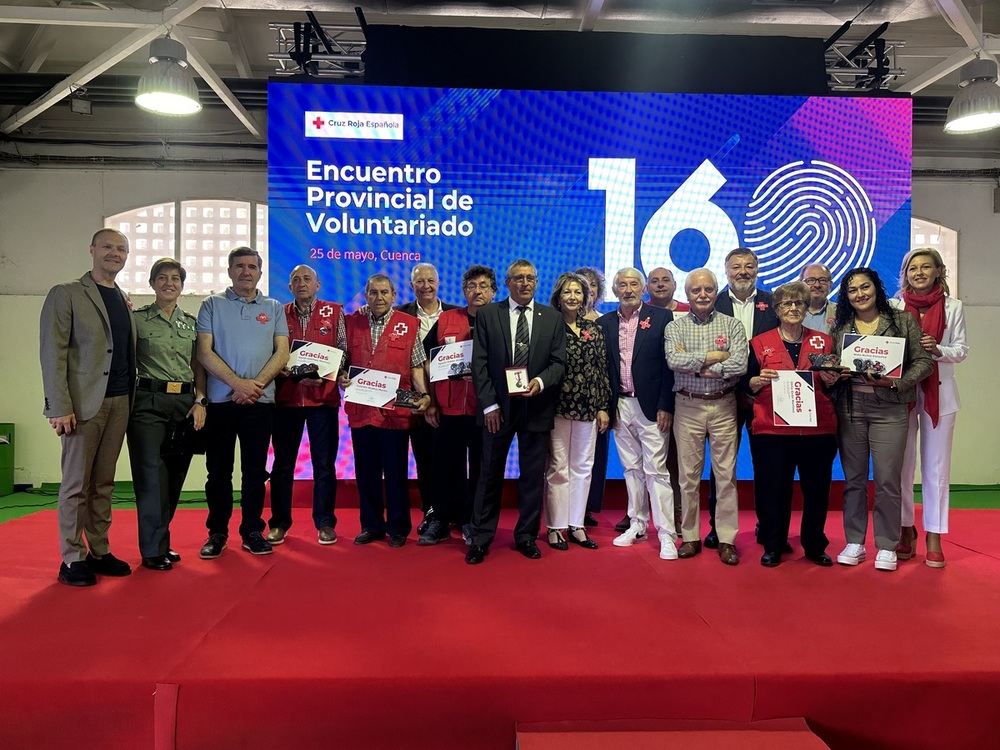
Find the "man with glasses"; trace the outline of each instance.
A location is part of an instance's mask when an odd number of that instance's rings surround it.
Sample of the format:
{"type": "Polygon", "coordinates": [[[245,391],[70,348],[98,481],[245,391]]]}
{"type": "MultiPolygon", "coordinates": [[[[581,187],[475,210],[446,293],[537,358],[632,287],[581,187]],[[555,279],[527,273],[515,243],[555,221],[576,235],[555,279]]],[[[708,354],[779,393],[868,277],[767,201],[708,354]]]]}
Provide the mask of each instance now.
{"type": "Polygon", "coordinates": [[[506,460],[514,435],[519,439],[519,517],[514,529],[515,547],[524,556],[532,560],[542,556],[535,541],[539,529],[548,438],[553,426],[559,386],[566,370],[566,340],[565,325],[559,312],[534,300],[538,273],[529,261],[520,258],[508,267],[505,283],[509,292],[508,300],[483,306],[479,311],[474,340],[472,369],[478,402],[478,422],[483,425],[482,469],[476,491],[472,516],[472,542],[465,559],[471,565],[482,563],[494,538],[499,520],[506,460]],[[516,382],[527,370],[526,390],[509,391],[508,381],[516,382]]]}
{"type": "MultiPolygon", "coordinates": [[[[450,537],[450,523],[460,527],[466,540],[471,543],[471,515],[473,498],[480,474],[482,451],[482,428],[476,425],[477,403],[475,388],[470,374],[449,378],[429,384],[432,403],[425,414],[427,424],[432,428],[432,445],[434,460],[431,476],[431,487],[435,505],[428,515],[428,526],[420,535],[418,544],[424,546],[436,544],[450,537]]],[[[444,311],[423,340],[428,362],[433,348],[473,340],[479,310],[492,301],[498,288],[494,269],[482,265],[473,265],[464,272],[462,286],[467,306],[444,311]]]]}
{"type": "Polygon", "coordinates": [[[807,264],[800,270],[799,278],[810,288],[810,299],[803,324],[808,328],[826,333],[832,329],[836,314],[836,303],[828,300],[832,287],[832,275],[829,268],[822,264],[807,264]]]}

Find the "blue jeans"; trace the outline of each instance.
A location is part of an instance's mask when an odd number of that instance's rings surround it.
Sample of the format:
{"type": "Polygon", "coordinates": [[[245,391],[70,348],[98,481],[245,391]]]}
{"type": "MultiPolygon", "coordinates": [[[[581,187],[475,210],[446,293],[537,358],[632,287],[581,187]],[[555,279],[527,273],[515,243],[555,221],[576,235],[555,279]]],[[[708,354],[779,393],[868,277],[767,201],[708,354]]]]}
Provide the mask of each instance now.
{"type": "Polygon", "coordinates": [[[336,462],[339,444],[339,409],[331,406],[310,406],[306,407],[277,407],[274,416],[273,442],[274,458],[271,475],[271,517],[268,524],[271,528],[289,529],[292,525],[291,509],[294,474],[304,426],[308,429],[310,452],[313,471],[313,519],[316,529],[336,526],[335,505],[337,488],[336,481],[336,462]]]}
{"type": "Polygon", "coordinates": [[[205,491],[209,512],[206,524],[209,534],[220,534],[228,537],[228,528],[234,505],[232,476],[234,467],[236,443],[239,439],[242,471],[240,504],[242,519],[239,530],[242,539],[264,530],[263,514],[265,487],[268,475],[266,470],[267,450],[270,444],[274,404],[239,405],[234,402],[208,404],[206,422],[208,446],[206,453],[207,478],[205,491]]]}

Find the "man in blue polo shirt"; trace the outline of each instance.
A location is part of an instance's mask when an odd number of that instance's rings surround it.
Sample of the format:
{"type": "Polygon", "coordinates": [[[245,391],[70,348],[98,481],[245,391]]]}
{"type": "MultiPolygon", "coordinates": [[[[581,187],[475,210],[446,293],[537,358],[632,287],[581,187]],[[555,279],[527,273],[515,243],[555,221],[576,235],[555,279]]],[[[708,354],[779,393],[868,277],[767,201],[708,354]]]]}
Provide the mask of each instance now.
{"type": "Polygon", "coordinates": [[[240,443],[242,473],[241,482],[241,504],[242,520],[239,529],[244,549],[255,555],[270,554],[273,550],[262,534],[265,527],[263,516],[267,451],[271,436],[274,404],[274,379],[289,359],[288,328],[283,308],[279,302],[260,293],[256,288],[263,272],[260,254],[248,247],[238,247],[230,252],[228,273],[233,285],[224,292],[209,297],[202,303],[197,322],[197,357],[208,373],[206,428],[208,432],[206,498],[210,511],[206,524],[210,536],[199,553],[202,559],[218,558],[227,544],[229,523],[234,505],[232,477],[237,438],[240,443]]]}

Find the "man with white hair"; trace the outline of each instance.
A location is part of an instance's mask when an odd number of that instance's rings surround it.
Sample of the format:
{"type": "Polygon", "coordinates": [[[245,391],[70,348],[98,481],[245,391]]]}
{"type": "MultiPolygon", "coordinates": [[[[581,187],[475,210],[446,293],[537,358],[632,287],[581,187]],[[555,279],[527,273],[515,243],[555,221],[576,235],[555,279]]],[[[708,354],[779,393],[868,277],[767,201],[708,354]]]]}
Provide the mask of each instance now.
{"type": "MultiPolygon", "coordinates": [[[[455,309],[455,305],[444,303],[438,296],[440,281],[436,268],[431,263],[418,263],[412,268],[410,285],[414,295],[414,301],[395,307],[398,311],[414,317],[419,321],[419,338],[422,343],[439,318],[443,311],[455,309]]],[[[423,534],[427,529],[429,521],[433,515],[432,498],[432,429],[423,418],[412,421],[409,431],[410,444],[416,466],[421,506],[424,518],[417,528],[417,534],[423,534]]]]}
{"type": "Polygon", "coordinates": [[[650,520],[656,525],[660,547],[660,559],[677,560],[672,488],[666,464],[674,405],[672,376],[661,349],[665,329],[674,317],[669,310],[642,303],[646,280],[637,268],[623,268],[615,274],[612,289],[619,302],[619,308],[600,317],[597,321],[604,333],[607,349],[608,369],[612,395],[609,410],[615,432],[615,441],[624,471],[628,498],[629,528],[612,542],[616,546],[629,546],[645,537],[650,520]]]}
{"type": "Polygon", "coordinates": [[[689,558],[701,552],[700,525],[700,483],[704,464],[705,440],[708,439],[718,496],[715,519],[719,542],[718,553],[723,563],[735,566],[739,561],[735,541],[738,529],[738,501],[735,474],[737,450],[736,385],[747,369],[748,347],[743,325],[737,320],[714,309],[719,286],[715,275],[707,269],[698,269],[689,273],[685,281],[685,288],[691,309],[688,314],[673,321],[666,329],[664,343],[667,362],[674,375],[675,412],[674,435],[677,441],[683,498],[682,543],[678,551],[679,558],[689,558]]]}

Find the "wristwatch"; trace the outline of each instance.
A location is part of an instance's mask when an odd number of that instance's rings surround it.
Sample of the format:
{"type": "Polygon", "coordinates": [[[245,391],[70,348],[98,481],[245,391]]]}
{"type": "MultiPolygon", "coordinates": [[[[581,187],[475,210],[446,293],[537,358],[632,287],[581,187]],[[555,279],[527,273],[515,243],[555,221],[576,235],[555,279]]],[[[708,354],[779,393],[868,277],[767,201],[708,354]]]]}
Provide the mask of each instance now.
{"type": "Polygon", "coordinates": [[[209,402],[207,398],[207,397],[204,396],[195,400],[195,403],[204,406],[202,407],[207,407],[207,406],[209,402]]]}

